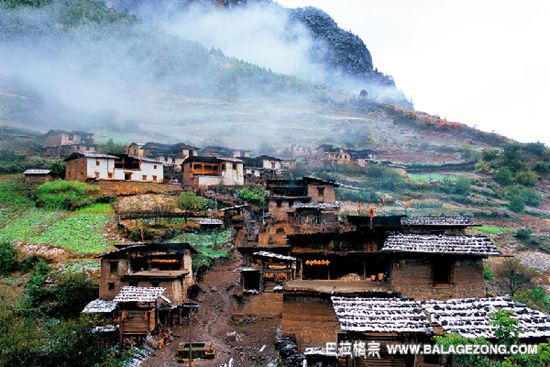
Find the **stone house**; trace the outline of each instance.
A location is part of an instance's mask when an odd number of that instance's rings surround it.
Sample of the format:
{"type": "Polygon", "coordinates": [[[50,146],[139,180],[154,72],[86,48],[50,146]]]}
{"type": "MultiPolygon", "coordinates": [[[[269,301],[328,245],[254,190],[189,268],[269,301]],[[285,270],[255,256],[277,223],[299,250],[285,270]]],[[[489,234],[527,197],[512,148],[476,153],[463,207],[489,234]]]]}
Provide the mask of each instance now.
{"type": "Polygon", "coordinates": [[[350,153],[346,149],[339,147],[334,146],[330,144],[322,144],[316,148],[315,153],[317,161],[318,160],[322,163],[325,168],[330,168],[337,165],[350,166],[352,165],[352,158],[350,153]]]}
{"type": "Polygon", "coordinates": [[[74,153],[66,159],[66,168],[65,179],[82,181],[91,180],[111,180],[141,182],[162,183],[164,179],[164,172],[162,162],[144,157],[135,157],[127,155],[113,155],[94,153],[74,153]]]}

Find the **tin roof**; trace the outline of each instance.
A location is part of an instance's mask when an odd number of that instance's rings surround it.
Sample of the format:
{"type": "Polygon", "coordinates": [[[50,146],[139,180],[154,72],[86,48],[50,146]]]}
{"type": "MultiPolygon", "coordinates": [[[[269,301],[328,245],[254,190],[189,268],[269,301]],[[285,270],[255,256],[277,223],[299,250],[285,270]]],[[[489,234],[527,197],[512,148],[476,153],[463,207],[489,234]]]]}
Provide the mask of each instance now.
{"type": "Polygon", "coordinates": [[[48,169],[28,169],[23,172],[24,175],[47,175],[52,173],[52,171],[48,169]]]}

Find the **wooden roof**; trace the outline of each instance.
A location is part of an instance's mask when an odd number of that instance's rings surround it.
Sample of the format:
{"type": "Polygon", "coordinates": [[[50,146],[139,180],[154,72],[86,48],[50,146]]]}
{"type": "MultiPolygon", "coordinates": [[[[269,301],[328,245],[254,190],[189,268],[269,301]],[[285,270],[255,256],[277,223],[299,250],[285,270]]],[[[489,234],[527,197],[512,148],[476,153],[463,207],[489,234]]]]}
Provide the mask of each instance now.
{"type": "Polygon", "coordinates": [[[520,338],[537,338],[550,337],[550,316],[539,311],[532,309],[521,303],[512,301],[509,297],[496,297],[494,298],[476,298],[454,299],[443,301],[436,301],[432,300],[419,302],[422,308],[426,310],[433,324],[439,326],[447,333],[456,333],[468,338],[494,338],[495,326],[491,325],[491,314],[501,309],[512,311],[512,317],[520,321],[517,327],[520,338]]]}
{"type": "Polygon", "coordinates": [[[144,287],[124,286],[113,300],[120,303],[131,302],[154,302],[164,294],[165,288],[161,287],[144,287]]]}
{"type": "Polygon", "coordinates": [[[403,217],[401,220],[401,224],[404,226],[471,226],[472,224],[469,218],[462,216],[417,216],[415,217],[403,217]]]}
{"type": "Polygon", "coordinates": [[[364,332],[387,333],[415,333],[432,334],[434,331],[418,303],[411,299],[401,298],[362,298],[332,297],[333,308],[340,325],[341,330],[345,331],[364,332]]]}
{"type": "Polygon", "coordinates": [[[482,236],[458,236],[436,235],[398,234],[392,234],[386,240],[381,251],[386,252],[411,253],[457,254],[463,255],[486,256],[493,256],[501,254],[493,243],[490,238],[482,236]]]}

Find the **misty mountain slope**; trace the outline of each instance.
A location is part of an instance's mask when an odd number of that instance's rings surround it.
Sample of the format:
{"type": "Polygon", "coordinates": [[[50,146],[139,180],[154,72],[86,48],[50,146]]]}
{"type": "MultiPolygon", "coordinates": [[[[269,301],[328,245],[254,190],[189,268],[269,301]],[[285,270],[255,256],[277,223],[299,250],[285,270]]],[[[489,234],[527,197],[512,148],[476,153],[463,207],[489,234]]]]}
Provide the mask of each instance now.
{"type": "Polygon", "coordinates": [[[362,90],[366,90],[374,101],[395,104],[408,108],[413,108],[411,104],[396,86],[392,78],[374,69],[371,54],[362,40],[357,36],[340,28],[330,16],[319,9],[311,7],[294,9],[288,9],[270,1],[245,1],[187,0],[183,1],[167,0],[156,1],[146,0],[131,1],[123,0],[114,0],[109,3],[117,9],[124,9],[146,22],[161,27],[170,33],[194,40],[206,46],[219,48],[227,54],[279,72],[296,76],[306,80],[323,83],[358,94],[362,90]]]}
{"type": "MultiPolygon", "coordinates": [[[[40,128],[76,128],[99,133],[99,137],[117,136],[130,140],[182,140],[200,145],[209,142],[253,148],[294,144],[309,145],[330,142],[356,148],[368,147],[381,150],[397,161],[450,161],[460,159],[460,146],[479,143],[478,132],[463,134],[465,127],[455,131],[418,126],[415,116],[404,116],[370,98],[356,98],[343,91],[272,71],[225,55],[222,51],[185,39],[181,21],[190,18],[173,18],[172,28],[161,22],[143,22],[131,15],[116,11],[99,1],[74,0],[69,2],[55,1],[45,6],[5,8],[0,13],[0,76],[0,118],[11,125],[40,128]],[[417,154],[405,154],[406,149],[417,154]],[[432,146],[426,147],[427,138],[432,146]]],[[[238,20],[245,15],[258,15],[261,22],[266,21],[303,40],[303,28],[297,27],[287,30],[288,18],[280,7],[268,14],[262,6],[231,14],[238,20]]],[[[197,14],[204,17],[199,23],[191,23],[199,31],[214,21],[227,20],[228,13],[206,12],[201,8],[197,14]]],[[[364,64],[357,67],[357,72],[370,70],[368,51],[358,39],[352,37],[350,43],[358,42],[358,52],[363,52],[364,64]]],[[[335,27],[334,23],[324,18],[320,28],[335,27]]],[[[289,44],[274,41],[273,48],[283,50],[289,44]]],[[[306,62],[302,66],[313,73],[316,69],[306,62]]],[[[500,143],[488,141],[487,146],[500,143]]],[[[308,47],[293,51],[308,51],[308,47]]],[[[164,23],[168,20],[161,14],[164,23]]]]}

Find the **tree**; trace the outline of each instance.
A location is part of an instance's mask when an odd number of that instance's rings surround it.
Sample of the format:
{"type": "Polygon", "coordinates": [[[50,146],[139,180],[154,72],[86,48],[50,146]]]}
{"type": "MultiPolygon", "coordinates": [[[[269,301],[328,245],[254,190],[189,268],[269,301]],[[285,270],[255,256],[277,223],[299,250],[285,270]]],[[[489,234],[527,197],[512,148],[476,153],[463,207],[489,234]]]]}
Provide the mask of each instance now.
{"type": "Polygon", "coordinates": [[[527,289],[518,291],[514,296],[514,300],[520,302],[524,303],[528,306],[538,309],[546,313],[550,313],[550,297],[541,286],[537,286],[527,289]]]}
{"type": "Polygon", "coordinates": [[[517,327],[519,323],[518,319],[512,317],[512,311],[501,309],[491,315],[490,325],[496,327],[494,334],[497,339],[498,343],[510,347],[510,346],[519,342],[519,333],[517,327]]]}
{"type": "Polygon", "coordinates": [[[7,243],[0,243],[0,274],[7,274],[17,269],[17,254],[15,250],[11,244],[7,243]]]}
{"type": "Polygon", "coordinates": [[[533,271],[525,266],[517,259],[514,258],[504,259],[504,261],[496,267],[495,276],[495,284],[504,291],[512,296],[514,296],[517,291],[528,288],[532,285],[531,280],[534,275],[533,271]]]}
{"type": "Polygon", "coordinates": [[[512,172],[509,168],[505,167],[501,167],[496,170],[494,177],[494,180],[498,183],[505,186],[509,185],[513,183],[513,176],[512,172]]]}
{"type": "Polygon", "coordinates": [[[187,221],[190,212],[204,210],[207,205],[207,200],[204,198],[195,194],[193,191],[187,191],[179,195],[177,199],[177,205],[184,211],[185,215],[185,221],[187,221]]]}
{"type": "Polygon", "coordinates": [[[123,144],[113,142],[115,141],[111,138],[104,143],[105,144],[100,144],[98,147],[98,151],[102,153],[111,154],[122,154],[126,153],[126,146],[123,144]]]}

